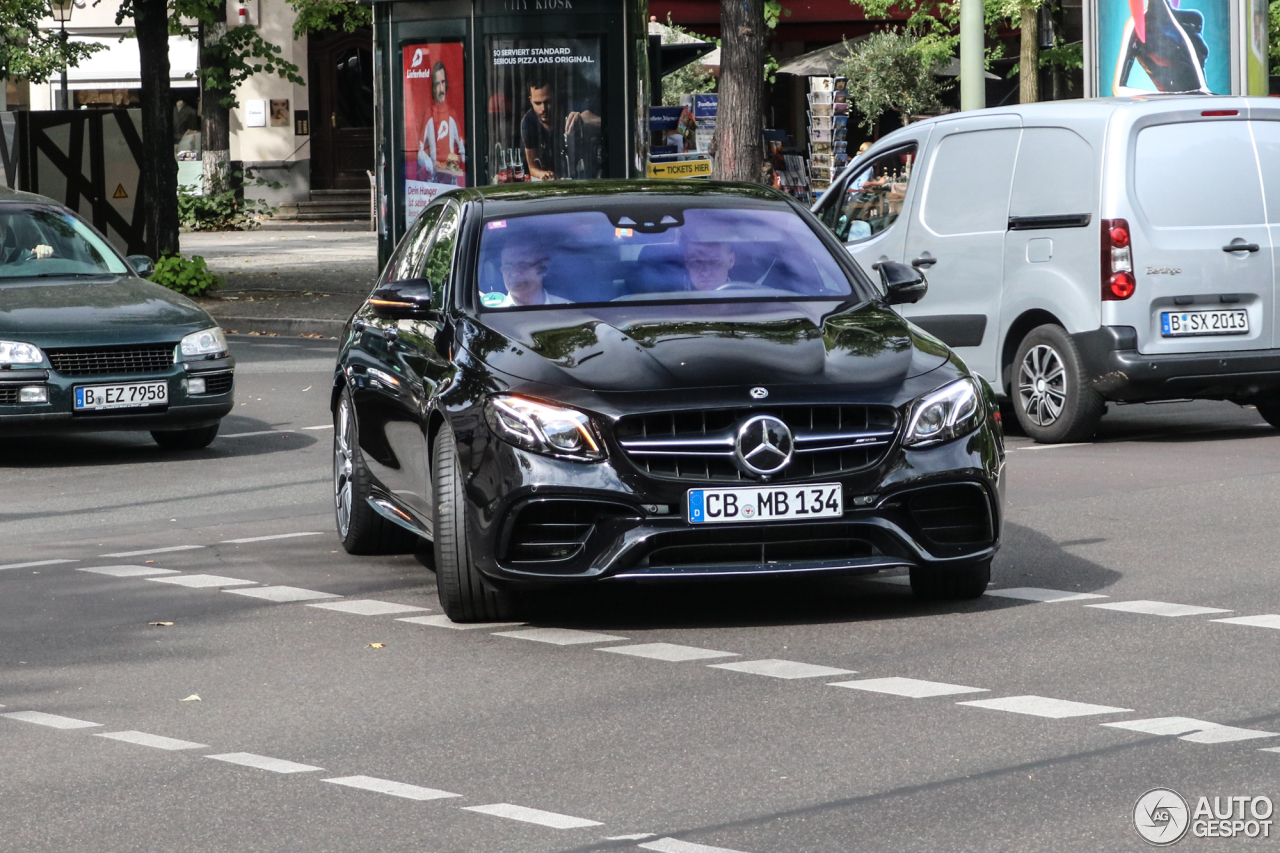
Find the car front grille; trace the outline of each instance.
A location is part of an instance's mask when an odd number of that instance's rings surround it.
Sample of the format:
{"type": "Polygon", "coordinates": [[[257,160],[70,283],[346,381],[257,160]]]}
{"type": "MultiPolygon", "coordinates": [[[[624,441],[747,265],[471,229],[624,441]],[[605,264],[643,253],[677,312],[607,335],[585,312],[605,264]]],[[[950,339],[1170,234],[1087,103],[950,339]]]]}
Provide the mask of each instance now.
{"type": "Polygon", "coordinates": [[[870,558],[881,553],[869,536],[866,525],[844,523],[828,524],[796,524],[768,527],[749,527],[684,531],[659,538],[662,543],[649,554],[645,565],[650,569],[708,565],[764,565],[794,561],[815,561],[870,558]]]}
{"type": "Polygon", "coordinates": [[[734,459],[734,442],[737,426],[753,415],[770,414],[786,422],[795,439],[795,451],[790,464],[771,480],[775,482],[797,481],[832,476],[873,466],[883,459],[898,430],[898,412],[890,406],[848,405],[790,406],[750,409],[719,409],[639,415],[622,418],[614,429],[619,445],[630,461],[647,474],[661,479],[738,482],[757,479],[740,470],[734,459]]]}
{"type": "Polygon", "coordinates": [[[923,489],[909,494],[906,503],[909,512],[922,537],[933,545],[948,546],[964,546],[988,544],[994,539],[993,522],[990,505],[985,489],[975,484],[956,484],[923,489]]]}
{"type": "Polygon", "coordinates": [[[166,372],[174,363],[175,343],[52,350],[46,351],[55,372],[64,376],[81,376],[127,374],[150,374],[166,372]]]}

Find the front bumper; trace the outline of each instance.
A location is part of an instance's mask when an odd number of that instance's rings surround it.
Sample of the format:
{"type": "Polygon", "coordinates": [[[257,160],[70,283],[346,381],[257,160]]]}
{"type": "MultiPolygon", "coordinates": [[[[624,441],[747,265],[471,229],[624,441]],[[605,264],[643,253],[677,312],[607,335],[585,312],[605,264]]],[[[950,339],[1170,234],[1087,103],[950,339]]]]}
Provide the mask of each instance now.
{"type": "Polygon", "coordinates": [[[234,357],[195,362],[179,362],[163,373],[102,375],[66,377],[46,368],[0,370],[0,400],[8,400],[18,387],[45,386],[48,394],[48,403],[0,403],[0,436],[39,435],[53,432],[142,431],[161,431],[199,428],[215,424],[230,412],[234,404],[234,357]],[[78,386],[149,382],[165,381],[168,386],[168,403],[162,406],[95,412],[75,412],[74,407],[74,389],[78,386]],[[189,378],[201,377],[214,393],[188,394],[189,378]]]}
{"type": "Polygon", "coordinates": [[[1144,355],[1137,351],[1137,330],[1126,326],[1104,326],[1096,330],[1072,335],[1085,367],[1086,375],[1104,399],[1123,402],[1137,402],[1188,398],[1244,401],[1264,392],[1280,390],[1280,349],[1274,349],[1171,355],[1144,355]]]}

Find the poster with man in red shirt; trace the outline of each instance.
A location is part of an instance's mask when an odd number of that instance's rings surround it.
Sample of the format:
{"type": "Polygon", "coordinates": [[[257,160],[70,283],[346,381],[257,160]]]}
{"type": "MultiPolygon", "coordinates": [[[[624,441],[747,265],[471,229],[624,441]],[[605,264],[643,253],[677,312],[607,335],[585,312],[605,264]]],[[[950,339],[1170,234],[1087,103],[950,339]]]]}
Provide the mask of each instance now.
{"type": "Polygon", "coordinates": [[[410,223],[440,193],[466,184],[465,108],[463,43],[459,42],[410,44],[403,48],[405,145],[404,155],[406,214],[410,223]]]}

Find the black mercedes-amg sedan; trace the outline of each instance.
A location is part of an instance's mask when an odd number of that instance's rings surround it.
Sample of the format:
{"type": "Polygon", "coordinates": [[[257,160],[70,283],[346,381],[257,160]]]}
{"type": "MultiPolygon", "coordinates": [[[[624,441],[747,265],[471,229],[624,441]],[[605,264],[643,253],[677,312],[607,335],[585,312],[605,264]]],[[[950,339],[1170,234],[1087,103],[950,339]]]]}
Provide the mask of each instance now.
{"type": "Polygon", "coordinates": [[[885,262],[874,284],[807,210],[772,190],[750,185],[664,182],[587,182],[452,190],[425,209],[395,250],[371,295],[346,325],[332,390],[336,523],[343,546],[352,554],[419,552],[436,570],[441,607],[455,622],[509,618],[522,593],[536,586],[610,580],[871,572],[907,568],[916,594],[937,598],[974,598],[985,590],[1001,531],[1004,451],[999,412],[990,388],[941,343],[900,318],[889,306],[924,298],[928,285],[914,269],[885,262]]]}

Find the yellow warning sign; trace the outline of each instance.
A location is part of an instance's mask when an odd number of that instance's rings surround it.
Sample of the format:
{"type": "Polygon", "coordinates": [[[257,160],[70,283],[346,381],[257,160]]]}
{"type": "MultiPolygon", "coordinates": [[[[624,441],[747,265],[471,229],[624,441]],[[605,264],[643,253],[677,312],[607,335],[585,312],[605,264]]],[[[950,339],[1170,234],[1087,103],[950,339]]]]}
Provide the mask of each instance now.
{"type": "Polygon", "coordinates": [[[712,163],[710,159],[699,159],[667,163],[648,163],[647,176],[652,179],[673,179],[710,177],[712,173],[712,163]]]}
{"type": "Polygon", "coordinates": [[[114,199],[118,199],[129,198],[128,194],[122,184],[118,184],[118,185],[113,196],[114,199]]]}

